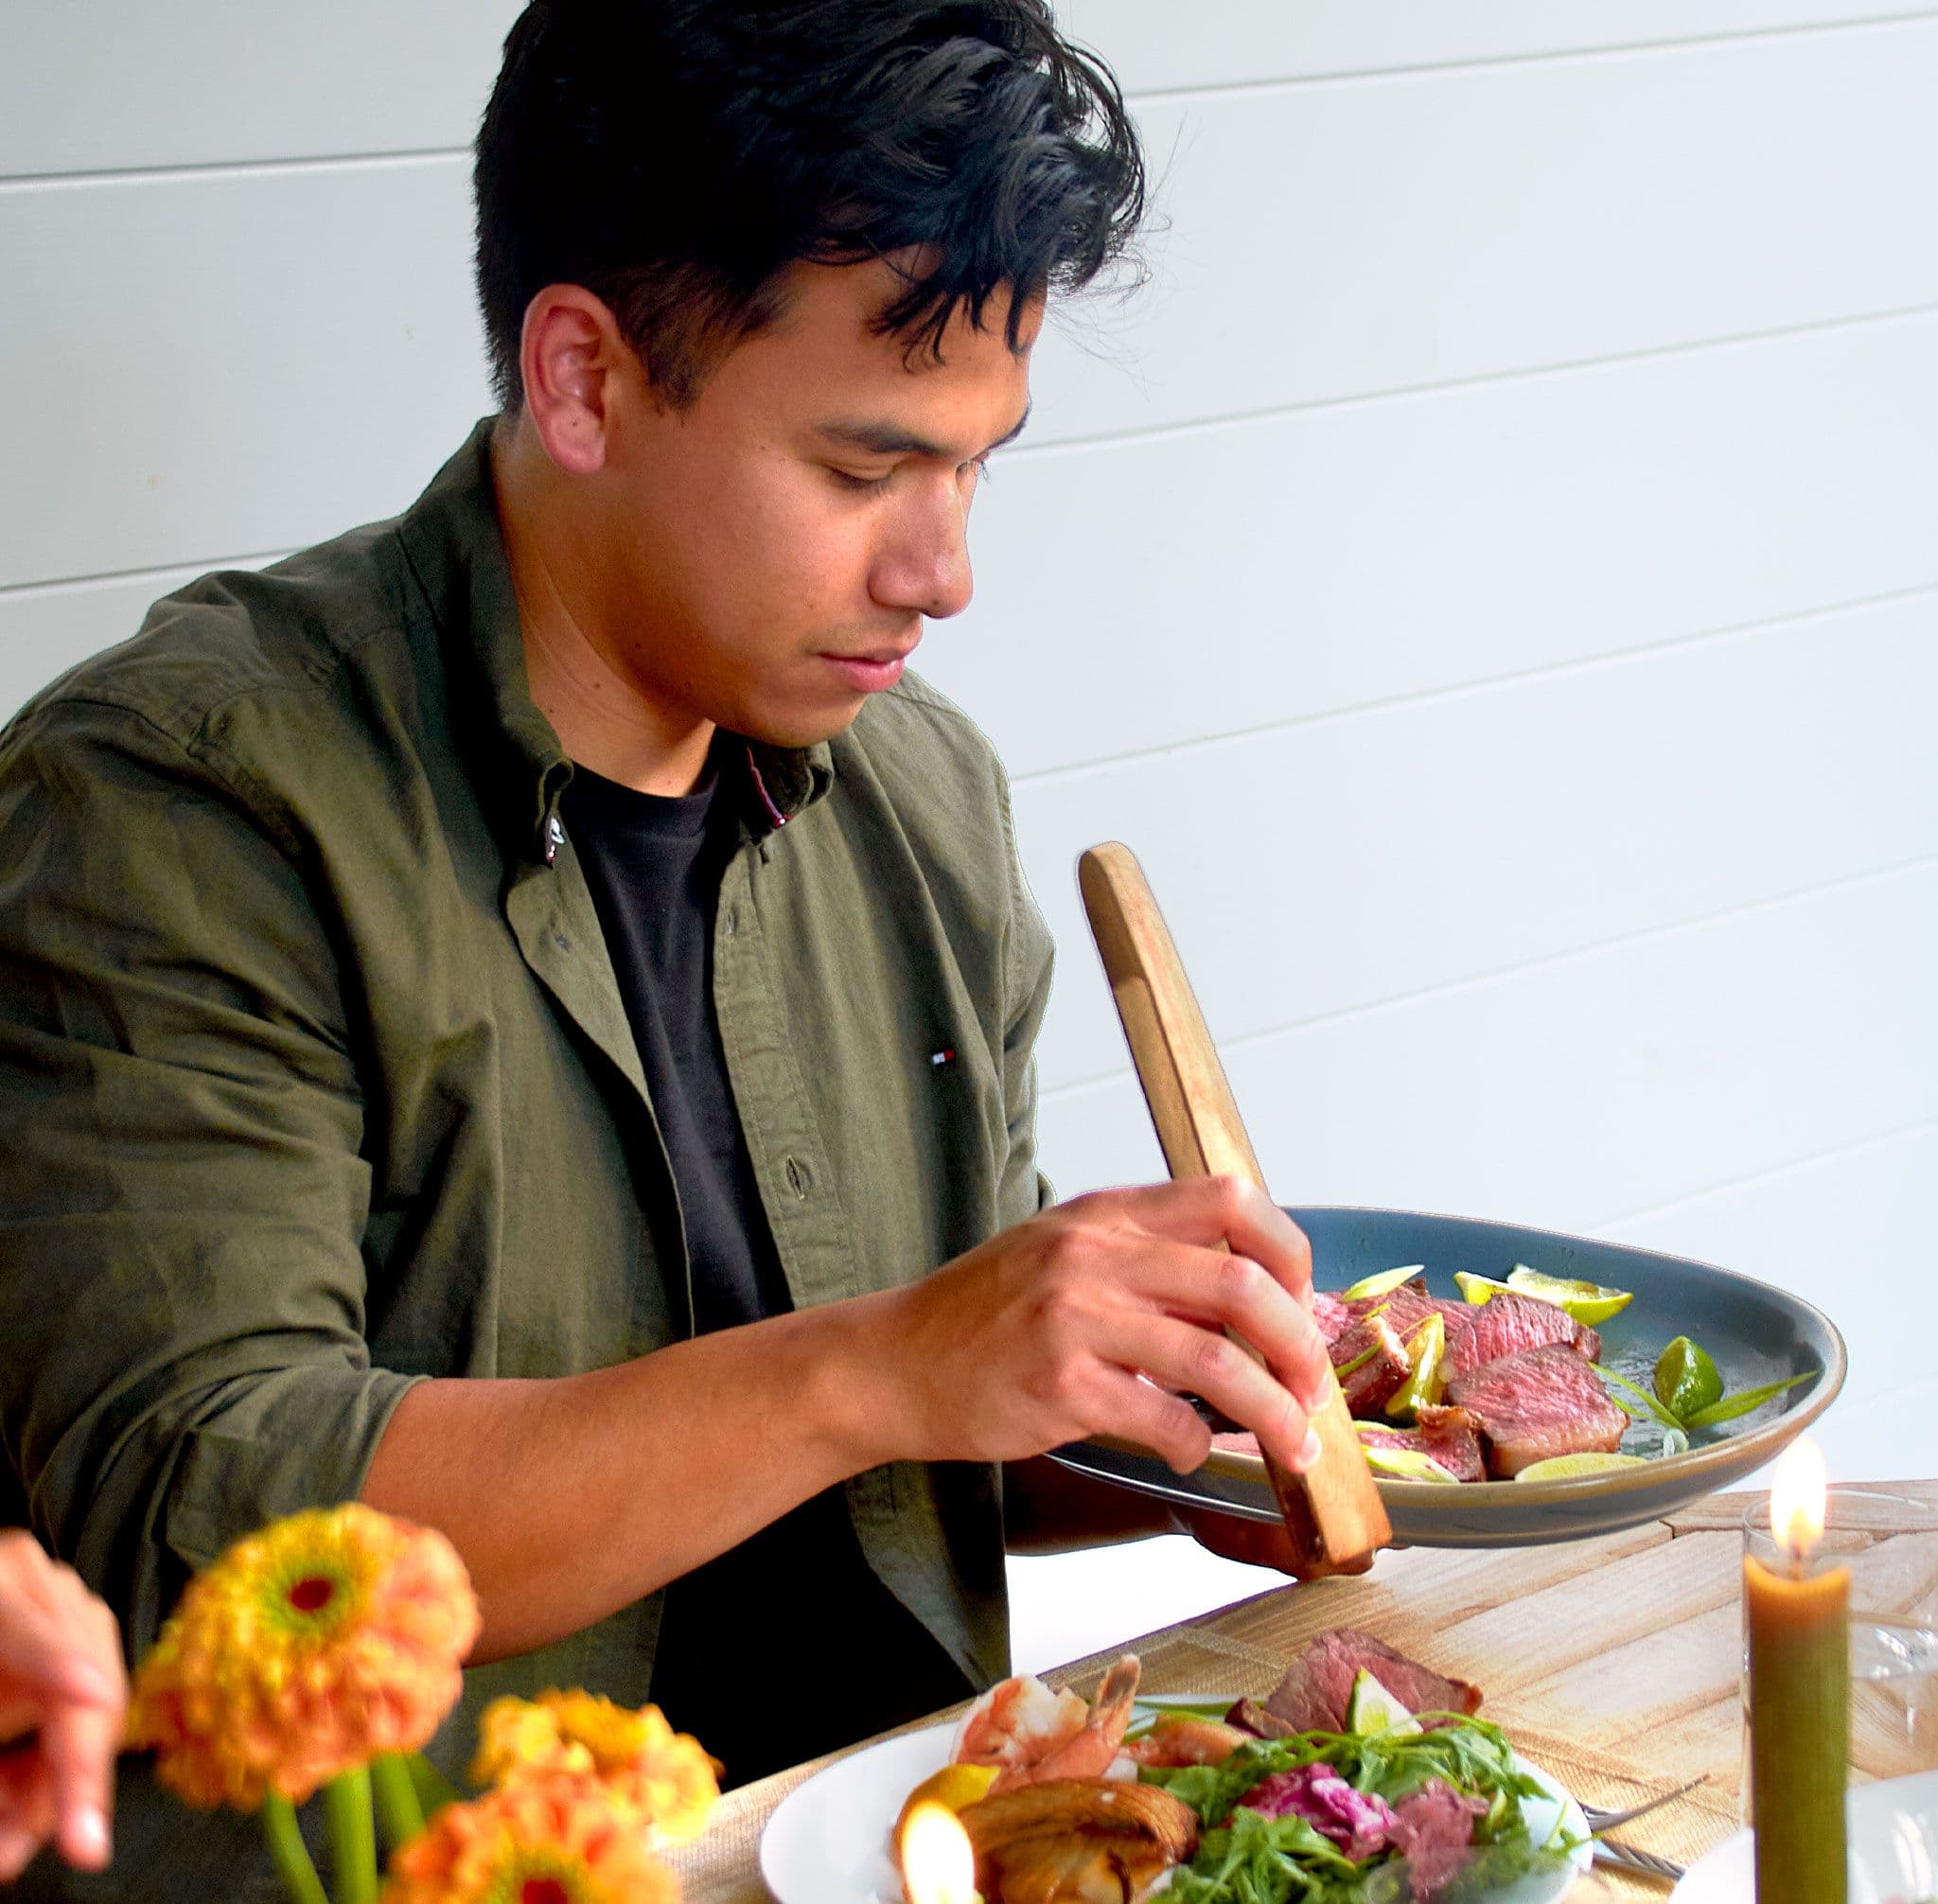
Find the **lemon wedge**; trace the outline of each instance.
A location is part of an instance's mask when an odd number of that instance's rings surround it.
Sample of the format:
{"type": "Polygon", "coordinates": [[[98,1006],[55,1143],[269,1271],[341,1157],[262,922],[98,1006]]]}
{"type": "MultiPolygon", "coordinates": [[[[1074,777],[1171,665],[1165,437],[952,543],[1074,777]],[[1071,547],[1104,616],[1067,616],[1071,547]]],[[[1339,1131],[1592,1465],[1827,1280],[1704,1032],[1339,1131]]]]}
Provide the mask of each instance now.
{"type": "Polygon", "coordinates": [[[1424,1265],[1415,1264],[1397,1267],[1365,1277],[1340,1293],[1340,1299],[1348,1301],[1383,1296],[1424,1272],[1424,1265]]]}
{"type": "Polygon", "coordinates": [[[1540,1482],[1576,1479],[1647,1464],[1647,1457],[1613,1453],[1584,1452],[1551,1457],[1535,1462],[1521,1470],[1515,1476],[1517,1482],[1540,1482]]]}
{"type": "Polygon", "coordinates": [[[1633,1294],[1578,1279],[1554,1278],[1525,1265],[1517,1265],[1509,1272],[1506,1286],[1515,1293],[1561,1307],[1575,1321],[1593,1327],[1617,1313],[1630,1302],[1633,1294]]]}
{"type": "Polygon", "coordinates": [[[1471,1305],[1484,1305],[1495,1296],[1507,1291],[1509,1284],[1471,1272],[1455,1271],[1454,1278],[1464,1299],[1471,1305]]]}
{"type": "Polygon", "coordinates": [[[898,1849],[911,1817],[922,1805],[938,1805],[955,1814],[986,1797],[1001,1768],[974,1764],[954,1764],[930,1774],[911,1790],[899,1812],[892,1838],[898,1849]]]}
{"type": "Polygon", "coordinates": [[[1347,1706],[1345,1730],[1349,1734],[1362,1736],[1390,1733],[1402,1736],[1420,1734],[1423,1729],[1412,1712],[1401,1704],[1369,1670],[1361,1667],[1355,1677],[1347,1706]]]}

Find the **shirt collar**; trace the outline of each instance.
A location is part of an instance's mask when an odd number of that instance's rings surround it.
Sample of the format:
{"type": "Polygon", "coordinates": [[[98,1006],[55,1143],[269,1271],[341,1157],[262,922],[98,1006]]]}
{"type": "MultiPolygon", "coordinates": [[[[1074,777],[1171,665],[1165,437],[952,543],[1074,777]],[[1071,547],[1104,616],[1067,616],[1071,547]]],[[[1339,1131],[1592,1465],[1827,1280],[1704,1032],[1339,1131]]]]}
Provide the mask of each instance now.
{"type": "MultiPolygon", "coordinates": [[[[509,566],[498,517],[489,447],[497,418],[482,420],[400,520],[397,533],[437,632],[459,729],[478,758],[479,783],[519,856],[553,857],[560,836],[557,803],[573,769],[552,725],[532,699],[509,566]]],[[[828,791],[834,780],[833,751],[825,742],[796,749],[746,739],[735,750],[746,763],[747,818],[755,836],[778,830],[828,791]]]]}

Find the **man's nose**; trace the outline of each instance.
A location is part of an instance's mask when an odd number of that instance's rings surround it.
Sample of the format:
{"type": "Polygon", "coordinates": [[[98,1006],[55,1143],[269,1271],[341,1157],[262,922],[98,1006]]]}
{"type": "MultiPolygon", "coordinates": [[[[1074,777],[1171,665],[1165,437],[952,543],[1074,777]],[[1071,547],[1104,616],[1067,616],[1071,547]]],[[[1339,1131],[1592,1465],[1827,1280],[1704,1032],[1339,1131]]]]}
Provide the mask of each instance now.
{"type": "Polygon", "coordinates": [[[909,500],[907,509],[899,513],[891,538],[876,558],[871,591],[882,606],[913,610],[935,620],[960,613],[971,600],[973,580],[966,538],[969,495],[951,482],[909,500]]]}

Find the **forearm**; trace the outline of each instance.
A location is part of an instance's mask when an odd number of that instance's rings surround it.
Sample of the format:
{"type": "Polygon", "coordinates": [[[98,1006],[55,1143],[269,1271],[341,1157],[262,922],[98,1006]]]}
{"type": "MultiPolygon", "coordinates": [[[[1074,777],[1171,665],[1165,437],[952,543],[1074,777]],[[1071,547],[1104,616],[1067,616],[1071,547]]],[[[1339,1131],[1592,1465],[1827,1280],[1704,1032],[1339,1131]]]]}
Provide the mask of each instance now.
{"type": "Polygon", "coordinates": [[[417,1384],[398,1405],[379,1445],[361,1495],[368,1505],[443,1530],[464,1557],[482,1602],[484,1624],[474,1662],[530,1650],[588,1626],[727,1550],[816,1493],[889,1456],[877,1436],[866,1301],[809,1310],[684,1342],[617,1366],[557,1380],[437,1380],[417,1384]]]}

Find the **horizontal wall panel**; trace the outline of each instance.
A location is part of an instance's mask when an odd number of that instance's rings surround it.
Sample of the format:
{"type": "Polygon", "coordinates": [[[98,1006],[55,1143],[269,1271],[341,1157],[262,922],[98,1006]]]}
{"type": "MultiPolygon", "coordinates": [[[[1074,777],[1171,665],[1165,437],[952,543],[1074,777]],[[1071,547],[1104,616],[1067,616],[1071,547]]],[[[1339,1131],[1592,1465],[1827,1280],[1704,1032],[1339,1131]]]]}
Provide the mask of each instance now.
{"type": "Polygon", "coordinates": [[[496,74],[503,34],[520,9],[518,0],[279,0],[272,7],[255,0],[8,0],[0,77],[0,176],[400,151],[469,144],[496,74]]]}
{"type": "Polygon", "coordinates": [[[1053,440],[1429,385],[1938,303],[1938,248],[1904,240],[1938,221],[1938,144],[1929,132],[1938,88],[1938,18],[1855,33],[1788,35],[1551,64],[1532,62],[1148,106],[1141,115],[1169,225],[1152,239],[1153,283],[1123,307],[1089,302],[1044,344],[1032,436],[1053,440]]]}
{"type": "MultiPolygon", "coordinates": [[[[519,0],[428,0],[403,9],[368,0],[289,0],[272,9],[245,0],[181,0],[159,8],[124,0],[9,0],[6,63],[0,66],[0,176],[365,154],[469,144],[519,0]]],[[[1162,0],[1065,0],[1059,18],[1101,48],[1133,90],[1263,80],[1653,43],[1924,12],[1860,0],[1499,0],[1454,9],[1428,0],[1368,9],[1350,0],[1273,9],[1233,0],[1188,13],[1162,0]]]]}
{"type": "MultiPolygon", "coordinates": [[[[1444,1210],[1590,1233],[1620,1212],[1645,1209],[1938,1117],[1938,1082],[1930,1059],[1938,1034],[1938,864],[1918,867],[1224,1049],[1226,1069],[1269,1184],[1281,1200],[1444,1210]]],[[[1062,1193],[1163,1173],[1143,1105],[1129,1072],[1110,1082],[1048,1095],[1042,1113],[1043,1162],[1062,1193]]]]}
{"type": "Polygon", "coordinates": [[[1128,90],[1138,92],[1183,87],[1228,85],[1476,61],[1506,60],[1893,18],[1933,9],[1865,0],[1467,0],[1455,7],[1439,0],[1302,0],[1296,5],[1259,5],[1256,0],[1222,0],[1188,9],[1170,0],[1059,0],[1056,14],[1067,29],[1105,54],[1128,90]]]}
{"type": "Polygon", "coordinates": [[[300,171],[88,183],[0,190],[0,342],[12,453],[0,461],[0,586],[178,564],[201,551],[297,547],[407,504],[489,402],[469,279],[468,176],[462,160],[420,158],[300,171]]]}
{"type": "Polygon", "coordinates": [[[1938,753],[1929,740],[1938,698],[1938,590],[1901,602],[1031,782],[1016,788],[1016,827],[1028,872],[1064,954],[1063,975],[1041,1049],[1046,1082],[1064,1084],[1122,1068],[1123,1041],[1096,967],[1072,873],[1077,854],[1101,838],[1119,837],[1138,851],[1219,1039],[1249,1037],[1938,854],[1938,753]]]}
{"type": "Polygon", "coordinates": [[[918,665],[985,723],[1014,774],[1102,759],[1926,586],[1938,575],[1938,317],[1895,321],[1068,450],[999,455],[975,527],[978,599],[961,620],[932,630],[918,665]]]}
{"type": "Polygon", "coordinates": [[[1907,1227],[1907,1213],[1928,1208],[1938,1175],[1938,1122],[1602,1226],[1604,1235],[1726,1265],[1790,1290],[1823,1308],[1845,1337],[1851,1370],[1843,1395],[1812,1434],[1824,1449],[1832,1475],[1841,1481],[1908,1474],[1906,1435],[1929,1451],[1938,1382],[1925,1332],[1905,1324],[1929,1302],[1929,1253],[1907,1227]]]}
{"type": "Polygon", "coordinates": [[[274,556],[251,556],[80,582],[0,592],[0,722],[6,721],[31,694],[90,655],[136,632],[150,604],[210,570],[262,567],[274,556]]]}

